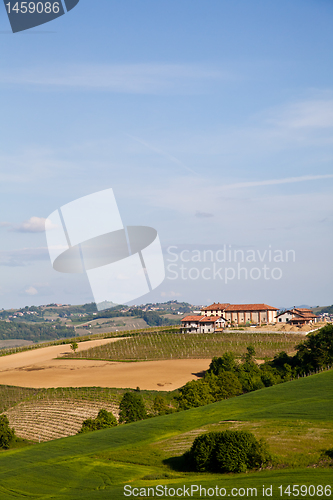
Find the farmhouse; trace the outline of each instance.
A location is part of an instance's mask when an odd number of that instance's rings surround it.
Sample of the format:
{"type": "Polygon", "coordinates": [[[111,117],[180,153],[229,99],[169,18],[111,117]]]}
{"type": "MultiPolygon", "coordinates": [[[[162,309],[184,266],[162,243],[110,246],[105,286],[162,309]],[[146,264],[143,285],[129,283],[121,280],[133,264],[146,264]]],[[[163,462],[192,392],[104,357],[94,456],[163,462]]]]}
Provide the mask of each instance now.
{"type": "Polygon", "coordinates": [[[277,322],[281,322],[288,323],[295,325],[300,325],[309,324],[317,322],[317,317],[310,309],[304,308],[296,308],[292,308],[294,309],[286,310],[278,314],[276,318],[277,322]]]}
{"type": "Polygon", "coordinates": [[[187,316],[182,319],[182,325],[181,330],[184,334],[185,332],[196,333],[205,333],[217,331],[222,328],[227,324],[239,324],[252,323],[256,324],[269,323],[276,323],[276,318],[277,308],[264,304],[241,304],[219,303],[215,303],[201,309],[201,314],[196,316],[187,316]]]}
{"type": "Polygon", "coordinates": [[[247,322],[260,324],[263,323],[276,323],[276,318],[277,308],[264,304],[231,304],[227,303],[221,304],[222,303],[214,304],[206,307],[201,310],[201,315],[210,316],[223,316],[229,323],[242,324],[247,322]]]}
{"type": "Polygon", "coordinates": [[[195,315],[191,316],[187,316],[182,319],[181,333],[212,333],[217,331],[223,329],[226,324],[226,320],[224,318],[217,316],[212,316],[208,317],[204,316],[195,315]]]}

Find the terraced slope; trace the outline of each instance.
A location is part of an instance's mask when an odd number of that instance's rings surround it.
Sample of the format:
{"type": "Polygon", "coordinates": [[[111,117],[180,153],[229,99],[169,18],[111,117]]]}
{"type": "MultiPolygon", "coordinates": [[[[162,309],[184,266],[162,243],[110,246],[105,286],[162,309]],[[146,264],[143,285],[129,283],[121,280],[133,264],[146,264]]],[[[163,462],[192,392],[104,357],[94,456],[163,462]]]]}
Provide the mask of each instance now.
{"type": "Polygon", "coordinates": [[[35,400],[23,402],[7,411],[6,414],[9,420],[10,426],[14,428],[17,436],[25,439],[37,441],[48,441],[77,434],[80,429],[84,420],[88,418],[95,418],[101,408],[111,411],[118,418],[118,406],[108,403],[68,400],[41,401],[36,404],[35,400]]]}

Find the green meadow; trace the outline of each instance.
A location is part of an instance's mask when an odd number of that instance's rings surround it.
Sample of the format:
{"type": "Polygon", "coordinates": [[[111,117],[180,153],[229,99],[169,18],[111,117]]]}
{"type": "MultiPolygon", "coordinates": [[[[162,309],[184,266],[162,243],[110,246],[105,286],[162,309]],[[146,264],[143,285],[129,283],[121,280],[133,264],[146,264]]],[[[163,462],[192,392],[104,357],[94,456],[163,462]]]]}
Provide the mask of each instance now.
{"type": "MultiPolygon", "coordinates": [[[[70,499],[124,499],[124,488],[146,488],[133,491],[139,495],[145,493],[151,497],[169,498],[177,487],[180,493],[189,488],[203,487],[208,492],[206,498],[219,498],[225,491],[225,496],[238,497],[255,495],[247,488],[257,488],[257,497],[263,497],[262,488],[272,488],[272,495],[266,494],[271,498],[291,498],[287,493],[280,496],[279,486],[297,485],[312,486],[301,498],[329,498],[328,490],[322,495],[318,485],[332,485],[332,468],[327,460],[322,459],[323,450],[333,447],[333,371],[331,370],[202,407],[91,433],[6,451],[0,452],[0,500],[15,499],[70,499]],[[202,432],[229,428],[250,430],[258,437],[264,437],[268,443],[273,459],[271,466],[265,470],[239,474],[204,474],[185,472],[181,456],[191,445],[194,438],[202,432]],[[232,488],[241,488],[239,495],[232,488]]],[[[199,492],[193,492],[192,498],[200,498],[199,492]]]]}

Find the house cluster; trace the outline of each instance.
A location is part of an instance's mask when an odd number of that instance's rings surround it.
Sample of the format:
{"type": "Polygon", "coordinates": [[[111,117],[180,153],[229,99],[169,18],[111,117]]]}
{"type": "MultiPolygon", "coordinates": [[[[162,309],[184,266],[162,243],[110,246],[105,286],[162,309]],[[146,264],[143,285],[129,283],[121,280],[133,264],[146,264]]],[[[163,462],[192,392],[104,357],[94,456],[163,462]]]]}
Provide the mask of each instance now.
{"type": "Polygon", "coordinates": [[[221,331],[226,327],[232,325],[259,325],[263,324],[288,323],[296,325],[300,325],[312,323],[317,321],[317,317],[313,314],[311,310],[303,308],[295,308],[278,313],[278,309],[266,304],[241,304],[219,303],[215,303],[203,308],[202,308],[199,315],[189,315],[183,318],[181,322],[182,324],[181,329],[182,333],[211,333],[221,331]]]}

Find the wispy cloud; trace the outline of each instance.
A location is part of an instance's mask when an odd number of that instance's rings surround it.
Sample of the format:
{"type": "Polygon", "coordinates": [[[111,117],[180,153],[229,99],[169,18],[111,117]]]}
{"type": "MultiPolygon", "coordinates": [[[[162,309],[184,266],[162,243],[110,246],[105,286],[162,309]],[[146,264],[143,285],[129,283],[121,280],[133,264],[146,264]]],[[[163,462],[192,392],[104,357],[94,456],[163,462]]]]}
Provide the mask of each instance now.
{"type": "MultiPolygon", "coordinates": [[[[0,252],[0,266],[13,267],[19,267],[28,265],[34,263],[32,262],[47,260],[49,259],[49,252],[47,247],[38,247],[36,248],[26,248],[0,252]]],[[[57,246],[59,247],[51,247],[66,251],[67,247],[57,246]]]]}
{"type": "Polygon", "coordinates": [[[48,230],[55,229],[57,226],[51,223],[52,222],[48,219],[47,219],[40,217],[33,216],[28,220],[25,221],[17,227],[13,226],[13,230],[17,232],[32,233],[36,233],[43,232],[47,229],[48,230]]]}
{"type": "Polygon", "coordinates": [[[259,181],[250,181],[239,183],[229,184],[221,186],[221,189],[226,190],[240,188],[247,188],[263,186],[272,185],[286,184],[302,182],[309,181],[313,181],[333,178],[333,174],[326,174],[324,175],[309,175],[296,177],[292,177],[279,179],[270,179],[259,181]]]}
{"type": "Polygon", "coordinates": [[[196,173],[193,169],[189,167],[180,160],[174,156],[169,154],[164,151],[137,137],[127,134],[128,136],[129,137],[146,147],[151,150],[164,157],[173,163],[174,163],[184,169],[196,175],[196,173]]]}
{"type": "Polygon", "coordinates": [[[0,227],[6,227],[10,231],[24,233],[39,233],[43,232],[47,229],[48,230],[56,229],[57,227],[56,225],[52,224],[50,220],[40,217],[33,216],[29,219],[25,221],[18,225],[13,224],[8,222],[0,222],[0,227]]]}
{"type": "Polygon", "coordinates": [[[333,127],[333,99],[326,99],[324,100],[312,100],[295,103],[285,106],[278,112],[277,112],[275,117],[268,118],[267,122],[277,126],[290,129],[323,128],[333,127]]]}
{"type": "Polygon", "coordinates": [[[26,68],[6,73],[2,72],[0,83],[4,84],[67,88],[103,90],[120,93],[132,93],[137,94],[175,92],[187,93],[190,88],[203,82],[212,81],[229,81],[235,79],[233,73],[200,65],[148,63],[144,64],[99,65],[93,64],[81,65],[75,64],[60,66],[54,65],[47,67],[26,68]]]}

